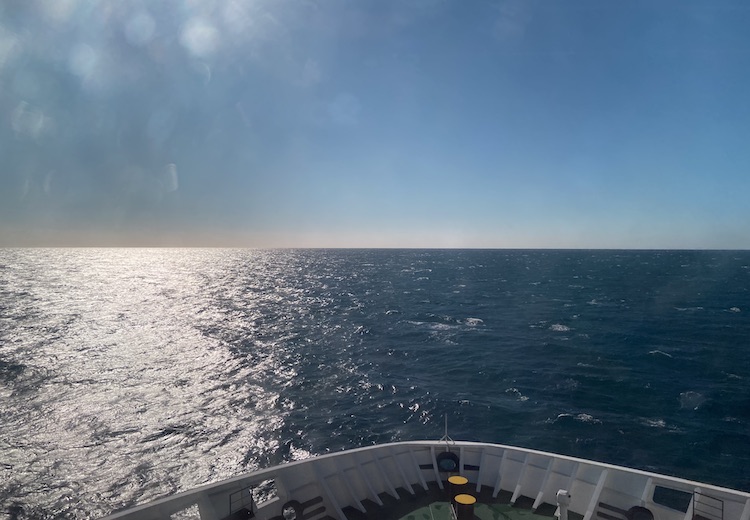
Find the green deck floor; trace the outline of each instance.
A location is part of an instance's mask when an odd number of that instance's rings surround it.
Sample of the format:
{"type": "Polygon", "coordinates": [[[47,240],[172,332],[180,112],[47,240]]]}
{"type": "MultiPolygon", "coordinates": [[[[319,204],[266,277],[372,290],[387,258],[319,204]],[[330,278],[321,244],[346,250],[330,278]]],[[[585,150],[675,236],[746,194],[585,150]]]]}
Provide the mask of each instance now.
{"type": "MultiPolygon", "coordinates": [[[[516,508],[508,504],[491,504],[477,503],[474,508],[474,515],[475,519],[484,520],[550,520],[550,517],[536,514],[529,510],[516,508]]],[[[448,502],[434,502],[426,506],[421,507],[399,518],[398,520],[451,520],[451,515],[448,502]]]]}
{"type": "MultiPolygon", "coordinates": [[[[348,520],[451,520],[448,498],[449,493],[447,485],[440,487],[437,482],[427,482],[427,488],[414,487],[415,494],[401,488],[396,489],[399,499],[389,493],[378,494],[379,505],[368,498],[361,502],[364,511],[349,505],[342,510],[348,520]]],[[[543,502],[536,510],[532,510],[535,500],[529,497],[519,496],[513,505],[509,504],[512,497],[510,492],[502,490],[494,497],[492,488],[483,485],[478,490],[472,486],[468,490],[478,500],[474,507],[474,520],[556,520],[554,516],[556,505],[543,502]]],[[[582,516],[570,511],[569,520],[584,520],[582,516]]]]}

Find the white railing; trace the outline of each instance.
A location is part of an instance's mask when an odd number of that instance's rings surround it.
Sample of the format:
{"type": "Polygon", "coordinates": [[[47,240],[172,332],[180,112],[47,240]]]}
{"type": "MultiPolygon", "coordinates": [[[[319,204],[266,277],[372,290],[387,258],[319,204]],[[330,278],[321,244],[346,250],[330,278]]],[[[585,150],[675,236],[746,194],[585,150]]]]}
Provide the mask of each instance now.
{"type": "Polygon", "coordinates": [[[281,465],[207,485],[109,516],[106,520],[163,520],[180,511],[197,505],[203,520],[221,520],[230,515],[230,495],[272,479],[276,488],[276,497],[255,505],[254,515],[260,520],[268,520],[281,514],[282,506],[292,500],[301,503],[317,499],[322,505],[314,510],[341,520],[347,520],[343,511],[348,505],[362,511],[366,498],[381,506],[384,494],[399,498],[398,489],[407,494],[414,494],[437,479],[439,489],[443,489],[442,481],[450,475],[440,472],[435,456],[447,449],[460,455],[459,469],[477,492],[486,487],[495,498],[501,491],[516,499],[522,496],[532,499],[534,509],[553,501],[558,490],[565,489],[571,493],[570,511],[583,516],[585,520],[595,520],[600,503],[628,513],[635,507],[648,509],[656,520],[685,520],[685,513],[653,502],[653,491],[656,486],[692,493],[697,487],[723,503],[722,517],[707,517],[711,520],[749,520],[750,494],[743,492],[642,471],[570,457],[503,445],[457,441],[449,446],[439,441],[412,441],[360,448],[281,465]]]}

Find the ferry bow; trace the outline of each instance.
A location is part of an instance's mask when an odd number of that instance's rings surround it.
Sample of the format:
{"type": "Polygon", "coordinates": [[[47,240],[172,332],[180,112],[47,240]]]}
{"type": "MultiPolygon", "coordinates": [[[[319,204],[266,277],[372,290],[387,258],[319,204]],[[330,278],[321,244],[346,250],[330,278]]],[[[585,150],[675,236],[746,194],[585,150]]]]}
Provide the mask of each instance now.
{"type": "Polygon", "coordinates": [[[624,467],[505,445],[444,440],[399,442],[354,449],[283,464],[203,486],[109,515],[105,520],[158,520],[174,518],[288,520],[462,519],[478,520],[546,517],[575,520],[750,520],[750,493],[624,467]],[[470,497],[457,500],[457,495],[470,497]],[[464,479],[449,479],[457,475],[464,479]]]}

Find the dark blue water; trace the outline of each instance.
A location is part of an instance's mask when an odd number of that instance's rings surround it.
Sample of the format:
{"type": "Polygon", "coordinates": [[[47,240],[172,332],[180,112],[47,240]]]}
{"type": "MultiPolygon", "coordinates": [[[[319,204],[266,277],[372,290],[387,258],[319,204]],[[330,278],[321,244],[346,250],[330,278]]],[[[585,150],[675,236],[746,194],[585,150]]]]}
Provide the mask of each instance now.
{"type": "Polygon", "coordinates": [[[750,253],[713,251],[239,250],[36,249],[0,250],[0,510],[19,518],[97,516],[121,507],[281,461],[380,442],[441,437],[446,413],[452,438],[514,444],[675,475],[750,491],[750,364],[748,353],[750,298],[750,253]]]}

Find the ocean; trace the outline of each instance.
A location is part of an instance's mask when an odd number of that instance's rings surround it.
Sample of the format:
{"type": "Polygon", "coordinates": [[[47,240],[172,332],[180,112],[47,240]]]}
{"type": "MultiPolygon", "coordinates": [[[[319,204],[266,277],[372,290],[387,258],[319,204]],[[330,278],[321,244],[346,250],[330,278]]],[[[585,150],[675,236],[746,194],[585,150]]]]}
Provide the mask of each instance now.
{"type": "Polygon", "coordinates": [[[326,452],[398,440],[435,439],[443,435],[445,413],[451,438],[512,444],[669,474],[750,491],[750,252],[736,251],[100,249],[1,249],[0,266],[0,518],[95,518],[114,510],[264,466],[326,452]]]}

